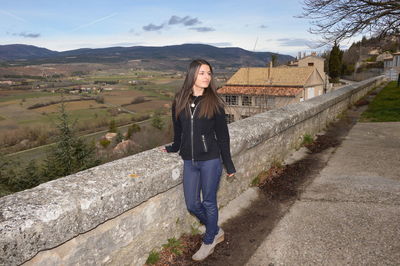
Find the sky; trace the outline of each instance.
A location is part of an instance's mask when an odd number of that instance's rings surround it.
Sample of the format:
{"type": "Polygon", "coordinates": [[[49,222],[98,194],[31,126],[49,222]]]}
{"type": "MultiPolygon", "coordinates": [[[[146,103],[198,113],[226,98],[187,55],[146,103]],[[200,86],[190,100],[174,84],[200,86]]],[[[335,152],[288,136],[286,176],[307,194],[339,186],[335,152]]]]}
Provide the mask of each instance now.
{"type": "Polygon", "coordinates": [[[300,52],[322,51],[314,47],[319,40],[319,36],[308,33],[310,26],[310,20],[295,17],[302,13],[301,0],[200,0],[196,1],[188,0],[184,1],[178,0],[79,0],[62,1],[46,0],[0,0],[0,45],[11,44],[27,44],[58,51],[62,51],[83,48],[100,48],[118,46],[158,46],[175,45],[187,43],[197,43],[208,44],[218,47],[238,47],[251,51],[263,52],[267,51],[295,56],[300,52]]]}

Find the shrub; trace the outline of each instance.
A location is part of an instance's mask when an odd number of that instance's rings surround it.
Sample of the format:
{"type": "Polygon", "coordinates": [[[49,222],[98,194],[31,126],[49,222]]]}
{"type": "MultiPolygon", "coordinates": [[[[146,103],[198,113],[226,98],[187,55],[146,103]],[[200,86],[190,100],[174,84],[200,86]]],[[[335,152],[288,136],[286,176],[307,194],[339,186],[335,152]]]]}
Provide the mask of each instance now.
{"type": "Polygon", "coordinates": [[[118,131],[116,137],[116,142],[119,143],[123,140],[123,134],[122,136],[121,132],[118,131]]]}
{"type": "Polygon", "coordinates": [[[131,104],[136,104],[145,102],[146,100],[144,96],[137,96],[139,97],[135,97],[131,102],[131,104]]]}
{"type": "Polygon", "coordinates": [[[107,111],[108,113],[109,111],[110,115],[115,117],[116,116],[120,113],[119,112],[118,108],[108,108],[107,111]]]}
{"type": "Polygon", "coordinates": [[[103,138],[105,139],[101,139],[99,142],[100,144],[103,148],[107,148],[111,142],[112,141],[108,141],[110,140],[103,138]]]}
{"type": "Polygon", "coordinates": [[[100,104],[104,104],[104,96],[100,95],[98,95],[95,97],[95,101],[100,104]]]}
{"type": "Polygon", "coordinates": [[[140,132],[141,129],[140,126],[134,123],[134,124],[131,125],[128,129],[126,137],[126,140],[131,138],[131,136],[135,133],[140,132]]]}

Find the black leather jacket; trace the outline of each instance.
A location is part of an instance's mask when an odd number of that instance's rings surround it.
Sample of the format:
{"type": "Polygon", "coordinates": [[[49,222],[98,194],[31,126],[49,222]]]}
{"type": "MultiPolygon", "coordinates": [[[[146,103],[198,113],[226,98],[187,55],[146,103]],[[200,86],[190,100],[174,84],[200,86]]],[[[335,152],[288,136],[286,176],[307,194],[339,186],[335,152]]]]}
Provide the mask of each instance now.
{"type": "Polygon", "coordinates": [[[183,110],[179,115],[178,119],[175,118],[175,105],[172,106],[172,115],[174,130],[174,141],[172,145],[165,147],[168,152],[179,152],[179,153],[183,160],[203,161],[222,157],[222,160],[228,174],[231,174],[236,172],[234,165],[231,158],[229,133],[225,118],[225,112],[222,106],[212,119],[198,117],[199,111],[201,107],[201,100],[196,106],[193,112],[189,117],[183,110]]]}

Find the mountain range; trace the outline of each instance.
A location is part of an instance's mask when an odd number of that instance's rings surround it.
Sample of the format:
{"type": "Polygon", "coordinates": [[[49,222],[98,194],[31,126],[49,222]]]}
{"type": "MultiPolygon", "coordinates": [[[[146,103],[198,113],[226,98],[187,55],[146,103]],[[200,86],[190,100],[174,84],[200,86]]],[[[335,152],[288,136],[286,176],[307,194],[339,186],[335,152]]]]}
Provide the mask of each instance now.
{"type": "Polygon", "coordinates": [[[188,61],[197,58],[203,58],[220,68],[249,66],[265,66],[272,60],[272,56],[275,55],[278,63],[285,63],[294,59],[294,57],[270,52],[251,52],[238,47],[220,48],[204,44],[187,44],[156,47],[137,46],[129,47],[114,47],[93,49],[89,48],[85,48],[60,52],[34,46],[21,44],[12,44],[10,45],[0,45],[0,62],[4,65],[22,65],[52,63],[121,63],[133,60],[139,61],[152,68],[157,69],[175,69],[180,70],[186,68],[188,61]]]}

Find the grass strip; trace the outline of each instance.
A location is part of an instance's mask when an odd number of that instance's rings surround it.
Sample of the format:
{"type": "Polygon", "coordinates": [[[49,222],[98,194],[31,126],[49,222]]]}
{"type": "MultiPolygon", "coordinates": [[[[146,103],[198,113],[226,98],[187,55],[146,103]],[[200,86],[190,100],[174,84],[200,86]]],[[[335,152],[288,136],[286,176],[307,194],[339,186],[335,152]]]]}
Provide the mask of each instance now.
{"type": "Polygon", "coordinates": [[[360,122],[396,122],[400,121],[400,87],[398,87],[396,82],[391,82],[382,89],[369,105],[367,110],[361,115],[360,122]]]}

